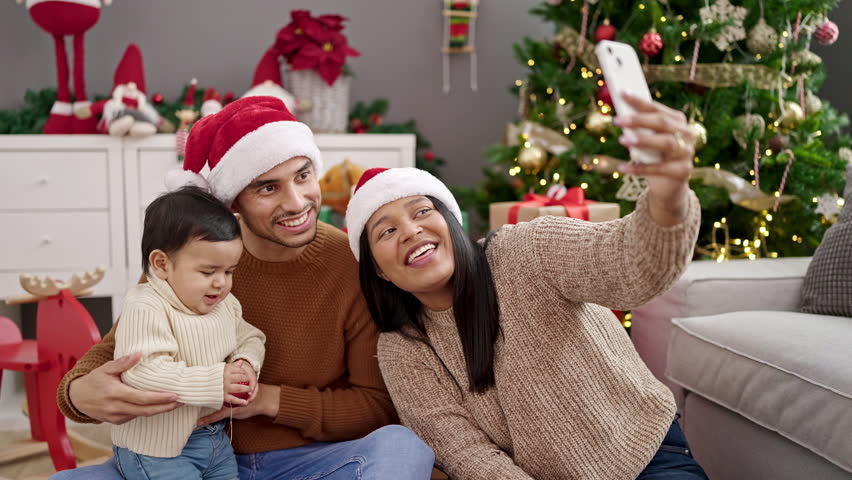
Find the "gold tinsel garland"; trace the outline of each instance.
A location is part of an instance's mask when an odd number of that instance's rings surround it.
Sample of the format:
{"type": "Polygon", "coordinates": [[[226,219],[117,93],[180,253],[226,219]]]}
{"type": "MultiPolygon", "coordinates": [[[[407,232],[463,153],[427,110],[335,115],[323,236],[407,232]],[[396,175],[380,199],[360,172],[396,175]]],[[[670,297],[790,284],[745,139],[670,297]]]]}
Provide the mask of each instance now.
{"type": "MultiPolygon", "coordinates": [[[[694,79],[690,79],[690,64],[674,65],[644,65],[643,69],[648,83],[662,82],[670,82],[691,83],[711,88],[735,86],[746,80],[759,89],[773,89],[778,87],[779,77],[785,86],[792,86],[797,78],[807,76],[799,73],[795,78],[766,66],[760,65],[749,65],[722,63],[713,63],[709,64],[697,64],[694,79]]],[[[557,43],[571,55],[577,57],[587,69],[596,70],[600,67],[594,49],[594,45],[589,42],[581,49],[579,32],[570,27],[566,27],[553,37],[557,43]]]]}

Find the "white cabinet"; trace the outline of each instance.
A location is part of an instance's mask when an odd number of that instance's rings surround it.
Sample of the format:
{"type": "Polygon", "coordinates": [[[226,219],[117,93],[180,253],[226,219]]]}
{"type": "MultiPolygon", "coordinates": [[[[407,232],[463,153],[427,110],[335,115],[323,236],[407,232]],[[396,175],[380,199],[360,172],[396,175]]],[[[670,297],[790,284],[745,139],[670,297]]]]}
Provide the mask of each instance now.
{"type": "Polygon", "coordinates": [[[22,293],[17,277],[23,272],[63,279],[101,264],[108,270],[105,279],[94,289],[97,296],[112,296],[126,289],[126,252],[122,154],[122,140],[100,135],[53,136],[49,135],[0,135],[0,296],[22,293]]]}
{"type": "MultiPolygon", "coordinates": [[[[138,280],[141,269],[141,232],[145,207],[164,190],[163,178],[166,172],[178,166],[173,135],[157,135],[143,139],[123,139],[100,135],[0,135],[0,297],[21,293],[17,278],[21,272],[64,278],[102,264],[107,268],[107,275],[95,291],[96,296],[113,297],[113,312],[116,317],[126,288],[138,280]]],[[[409,134],[363,135],[316,135],[326,169],[347,159],[366,167],[388,167],[415,166],[415,136],[409,134]]]]}

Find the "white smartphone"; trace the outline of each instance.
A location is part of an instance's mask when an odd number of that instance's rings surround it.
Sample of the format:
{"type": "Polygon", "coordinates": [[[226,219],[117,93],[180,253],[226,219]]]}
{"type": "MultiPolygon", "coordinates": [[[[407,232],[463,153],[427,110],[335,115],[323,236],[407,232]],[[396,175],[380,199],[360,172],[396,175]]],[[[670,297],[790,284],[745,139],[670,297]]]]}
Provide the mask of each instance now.
{"type": "MultiPolygon", "coordinates": [[[[633,47],[625,43],[603,40],[595,46],[597,57],[613,102],[616,115],[629,116],[635,114],[635,109],[623,99],[622,94],[627,92],[634,96],[649,101],[653,101],[638,57],[633,47]]],[[[633,147],[629,149],[631,160],[647,164],[660,162],[660,152],[652,151],[633,147]]],[[[625,131],[636,135],[650,134],[654,132],[646,128],[631,129],[626,128],[625,131]]]]}

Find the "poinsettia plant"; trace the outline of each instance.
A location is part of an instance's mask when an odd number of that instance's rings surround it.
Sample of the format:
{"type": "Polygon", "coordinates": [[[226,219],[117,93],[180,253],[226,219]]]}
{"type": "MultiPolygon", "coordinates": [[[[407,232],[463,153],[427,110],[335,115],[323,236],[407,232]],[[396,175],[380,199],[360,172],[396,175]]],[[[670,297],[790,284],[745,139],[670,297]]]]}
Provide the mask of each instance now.
{"type": "Polygon", "coordinates": [[[293,10],[291,14],[291,22],[279,31],[276,38],[276,47],[281,55],[285,57],[291,69],[296,70],[314,69],[327,84],[332,85],[342,73],[347,57],[359,57],[361,53],[349,46],[346,37],[341,33],[344,27],[343,23],[347,18],[334,14],[328,14],[312,17],[309,10],[293,10]]]}

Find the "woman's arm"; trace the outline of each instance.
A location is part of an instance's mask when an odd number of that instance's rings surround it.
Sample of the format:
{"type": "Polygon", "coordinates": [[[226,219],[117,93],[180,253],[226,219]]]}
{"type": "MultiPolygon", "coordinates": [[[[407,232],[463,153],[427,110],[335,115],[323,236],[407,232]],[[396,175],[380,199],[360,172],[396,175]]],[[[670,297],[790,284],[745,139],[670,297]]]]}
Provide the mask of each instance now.
{"type": "Polygon", "coordinates": [[[636,136],[625,133],[620,139],[621,144],[660,152],[661,162],[649,165],[629,164],[621,168],[624,173],[647,177],[648,189],[637,202],[635,212],[622,219],[610,222],[592,223],[563,218],[544,218],[506,229],[501,242],[503,255],[521,266],[532,265],[544,284],[551,286],[559,295],[572,301],[594,303],[613,308],[625,309],[644,303],[669,288],[681,274],[692,255],[700,221],[700,204],[687,185],[692,168],[694,133],[688,128],[684,114],[655,102],[648,102],[625,96],[638,113],[630,117],[617,117],[617,125],[653,132],[636,136]]]}
{"type": "Polygon", "coordinates": [[[507,249],[524,252],[539,273],[542,282],[552,288],[562,297],[573,301],[593,303],[616,309],[627,309],[644,303],[668,289],[681,275],[692,255],[700,221],[700,207],[694,194],[689,190],[686,195],[685,218],[680,224],[664,227],[656,223],[650,210],[649,195],[645,193],[637,203],[636,211],[625,218],[611,222],[593,223],[566,218],[552,217],[539,219],[517,228],[516,239],[508,239],[507,249]]]}
{"type": "Polygon", "coordinates": [[[419,356],[432,353],[395,334],[382,334],[379,343],[379,364],[389,391],[403,424],[410,428],[434,450],[437,464],[452,478],[471,480],[533,480],[507,454],[492,442],[458,400],[439,379],[439,374],[426,365],[419,356]]]}

